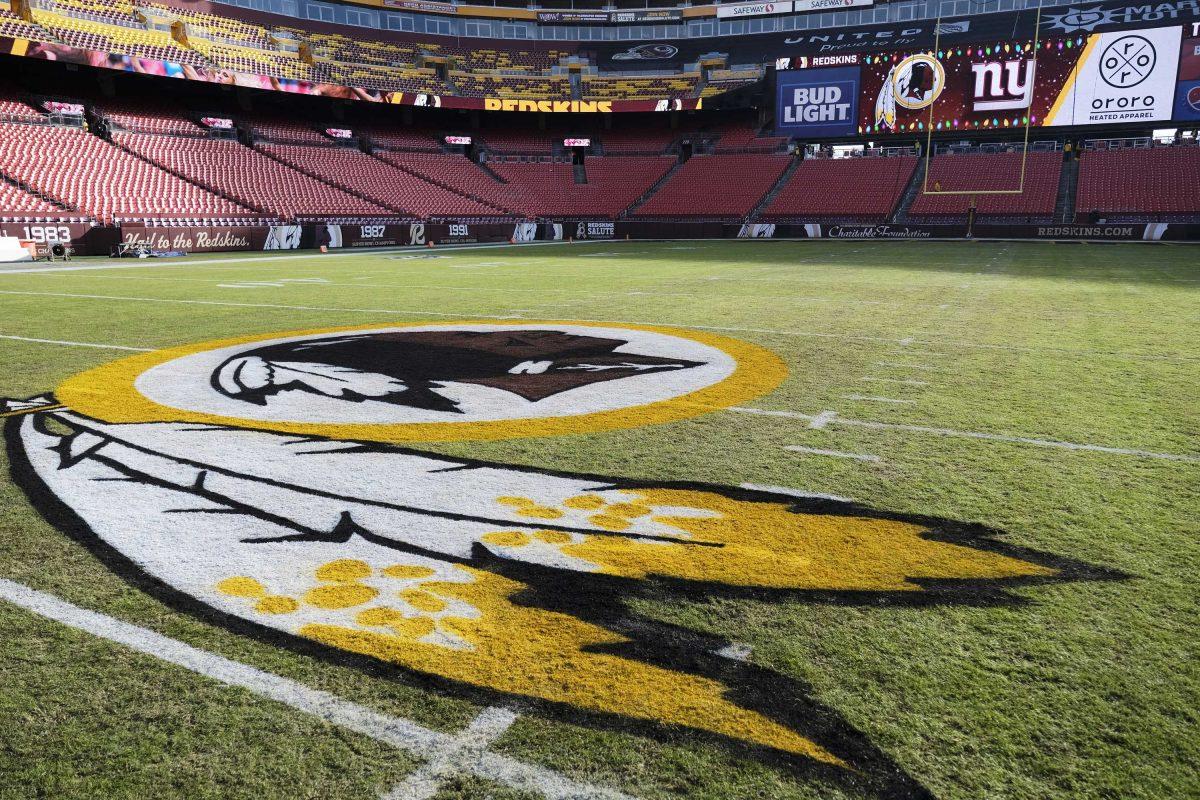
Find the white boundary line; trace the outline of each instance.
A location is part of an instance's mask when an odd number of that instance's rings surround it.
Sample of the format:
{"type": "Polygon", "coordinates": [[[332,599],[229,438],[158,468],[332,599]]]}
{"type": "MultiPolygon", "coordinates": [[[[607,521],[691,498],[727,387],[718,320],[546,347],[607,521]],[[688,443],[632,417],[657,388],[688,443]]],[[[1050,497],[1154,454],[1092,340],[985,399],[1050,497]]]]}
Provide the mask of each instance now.
{"type": "Polygon", "coordinates": [[[105,344],[35,338],[12,335],[6,335],[0,334],[0,339],[46,344],[92,348],[121,350],[126,351],[149,352],[154,348],[145,348],[105,344]]]}
{"type": "MultiPolygon", "coordinates": [[[[27,274],[43,272],[66,272],[75,271],[149,268],[157,266],[172,267],[184,267],[193,265],[285,261],[335,257],[339,255],[387,255],[399,252],[438,252],[491,249],[505,247],[525,247],[555,245],[568,245],[567,241],[538,241],[518,244],[502,243],[479,245],[437,245],[433,248],[414,246],[405,246],[378,248],[342,248],[326,253],[308,253],[274,256],[257,256],[225,259],[219,258],[184,261],[171,261],[166,263],[143,263],[147,261],[158,262],[158,259],[137,259],[142,263],[130,264],[114,264],[78,265],[55,267],[10,269],[0,269],[0,274],[27,274]]],[[[585,242],[585,244],[601,243],[597,240],[585,242]]]]}
{"type": "Polygon", "coordinates": [[[744,407],[730,407],[729,411],[758,415],[782,417],[809,421],[809,427],[824,427],[831,424],[882,430],[899,430],[941,436],[1033,445],[1043,447],[1114,454],[1190,463],[1200,463],[1200,456],[1165,453],[1137,449],[1078,443],[1001,434],[965,431],[927,426],[851,419],[837,416],[835,412],[825,411],[818,415],[789,411],[760,409],[744,407]]]}
{"type": "Polygon", "coordinates": [[[843,395],[843,399],[854,401],[867,402],[875,402],[889,404],[915,405],[917,401],[909,399],[898,399],[876,396],[870,396],[855,394],[843,395]]]}
{"type": "Polygon", "coordinates": [[[237,687],[405,751],[427,761],[446,759],[446,768],[479,777],[553,800],[632,800],[628,794],[576,782],[551,770],[492,753],[484,745],[464,750],[461,735],[440,733],[403,718],[386,715],[284,677],[197,648],[161,634],[67,602],[13,581],[0,578],[0,598],[35,614],[189,670],[226,685],[237,687]]]}
{"type": "Polygon", "coordinates": [[[433,316],[455,318],[478,316],[494,319],[520,319],[515,315],[484,314],[468,312],[450,313],[421,310],[411,310],[310,306],[258,303],[243,303],[227,301],[215,301],[188,299],[127,296],[114,296],[70,293],[0,290],[0,294],[11,295],[24,295],[107,300],[139,302],[149,302],[198,305],[277,309],[392,314],[419,316],[433,316]]]}

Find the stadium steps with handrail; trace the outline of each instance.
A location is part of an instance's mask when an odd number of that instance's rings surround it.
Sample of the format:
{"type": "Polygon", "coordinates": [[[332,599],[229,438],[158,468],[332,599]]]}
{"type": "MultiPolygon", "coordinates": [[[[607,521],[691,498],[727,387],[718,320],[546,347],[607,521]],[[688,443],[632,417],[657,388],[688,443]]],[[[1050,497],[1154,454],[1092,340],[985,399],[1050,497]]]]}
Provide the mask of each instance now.
{"type": "MultiPolygon", "coordinates": [[[[121,150],[158,169],[168,173],[184,181],[200,187],[209,192],[260,214],[270,214],[268,210],[247,200],[234,197],[218,187],[207,182],[197,180],[145,156],[138,152],[127,147],[122,140],[112,136],[110,143],[121,150]]],[[[127,134],[152,136],[157,134],[142,134],[130,131],[120,131],[127,134]]]]}
{"type": "MultiPolygon", "coordinates": [[[[372,152],[371,156],[382,163],[425,181],[433,184],[462,197],[470,199],[494,209],[504,215],[518,215],[522,212],[501,206],[489,199],[473,193],[464,191],[438,179],[431,175],[408,168],[402,164],[388,161],[379,157],[376,153],[372,152]]],[[[473,162],[499,183],[507,183],[497,174],[480,163],[473,162]]]]}
{"type": "Polygon", "coordinates": [[[1060,175],[1054,218],[1057,222],[1068,223],[1074,220],[1076,209],[1076,193],[1078,184],[1079,160],[1073,154],[1063,165],[1060,175]]]}
{"type": "Polygon", "coordinates": [[[770,204],[790,181],[792,177],[801,164],[801,158],[793,158],[775,183],[753,208],[747,218],[751,221],[757,220],[759,216],[770,204]]]}
{"type": "Polygon", "coordinates": [[[260,154],[284,166],[299,172],[324,185],[334,188],[368,203],[394,211],[401,215],[412,216],[412,212],[393,203],[373,199],[347,185],[327,179],[312,171],[291,163],[260,147],[254,145],[253,149],[260,154]]]}
{"type": "Polygon", "coordinates": [[[915,199],[924,181],[927,167],[927,161],[925,157],[918,157],[917,163],[907,186],[894,208],[887,218],[887,223],[903,223],[908,222],[908,211],[915,199]]]}
{"type": "Polygon", "coordinates": [[[664,173],[662,177],[653,184],[636,200],[628,207],[618,215],[618,219],[629,217],[646,202],[660,189],[668,182],[670,181],[685,162],[681,159],[676,162],[671,168],[664,173]]]}
{"type": "Polygon", "coordinates": [[[588,183],[585,165],[582,163],[573,164],[573,176],[575,184],[586,184],[588,183]]]}
{"type": "Polygon", "coordinates": [[[71,212],[84,213],[79,211],[78,207],[70,204],[62,200],[50,196],[36,188],[5,173],[0,170],[0,182],[13,185],[25,192],[61,209],[65,212],[71,212]]]}
{"type": "Polygon", "coordinates": [[[506,179],[490,167],[489,167],[485,161],[478,161],[475,162],[480,169],[492,177],[496,182],[503,184],[509,183],[506,179]]]}

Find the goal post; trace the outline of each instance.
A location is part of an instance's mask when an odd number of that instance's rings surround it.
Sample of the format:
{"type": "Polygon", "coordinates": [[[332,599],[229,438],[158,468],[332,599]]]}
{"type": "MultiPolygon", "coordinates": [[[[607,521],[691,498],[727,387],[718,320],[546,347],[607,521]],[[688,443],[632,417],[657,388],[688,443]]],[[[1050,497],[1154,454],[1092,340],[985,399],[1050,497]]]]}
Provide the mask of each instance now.
{"type": "MultiPolygon", "coordinates": [[[[1033,121],[1032,108],[1034,89],[1030,89],[1030,107],[1026,109],[1018,187],[1014,189],[957,189],[945,190],[938,188],[930,188],[930,166],[932,154],[932,136],[934,129],[934,108],[936,101],[929,104],[926,128],[926,141],[924,155],[925,167],[921,194],[928,195],[958,196],[1009,195],[1023,194],[1025,190],[1026,173],[1030,132],[1033,121]]],[[[1039,0],[1035,16],[1034,35],[1032,49],[1034,68],[1031,80],[1036,88],[1037,74],[1037,63],[1040,52],[1040,25],[1043,0],[1039,0]]],[[[942,29],[940,13],[935,22],[935,40],[932,52],[935,58],[941,52],[940,39],[942,29]]]]}

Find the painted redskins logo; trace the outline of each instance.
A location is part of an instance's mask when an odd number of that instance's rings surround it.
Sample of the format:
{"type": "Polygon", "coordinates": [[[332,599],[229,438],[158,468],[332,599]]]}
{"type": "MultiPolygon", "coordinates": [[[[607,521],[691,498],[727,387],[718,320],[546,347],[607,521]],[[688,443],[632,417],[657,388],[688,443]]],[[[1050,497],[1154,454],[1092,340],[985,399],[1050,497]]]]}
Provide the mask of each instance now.
{"type": "Polygon", "coordinates": [[[1004,601],[1003,586],[1082,575],[1080,564],[1003,546],[984,528],[782,492],[593,475],[460,458],[414,449],[412,443],[590,432],[684,419],[741,403],[770,392],[787,376],[781,359],[761,347],[705,333],[647,326],[570,322],[484,321],[347,328],[252,336],[137,355],[70,378],[51,395],[4,405],[14,478],[49,519],[164,600],[242,631],[320,654],[403,671],[476,693],[485,691],[598,724],[673,725],[758,756],[811,767],[884,796],[921,796],[925,790],[792,680],[747,662],[730,643],[637,616],[625,599],[648,583],[679,597],[837,598],[847,603],[1004,601]]]}

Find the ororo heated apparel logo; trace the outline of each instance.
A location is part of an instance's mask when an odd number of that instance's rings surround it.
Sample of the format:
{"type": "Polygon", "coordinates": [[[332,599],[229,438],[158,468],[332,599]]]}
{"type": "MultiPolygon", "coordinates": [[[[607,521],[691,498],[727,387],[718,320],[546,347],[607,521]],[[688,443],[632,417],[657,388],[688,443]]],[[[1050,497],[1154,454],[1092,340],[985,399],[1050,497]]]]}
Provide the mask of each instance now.
{"type": "Polygon", "coordinates": [[[411,448],[413,442],[587,432],[681,419],[738,404],[773,390],[787,375],[780,358],[762,348],[719,336],[645,326],[492,321],[310,331],[234,339],[134,356],[68,379],[53,395],[4,405],[14,478],[49,519],[163,600],[244,632],[319,655],[397,671],[492,703],[513,697],[545,715],[658,736],[666,725],[793,769],[809,769],[886,796],[920,796],[924,790],[793,679],[752,664],[733,643],[642,617],[628,607],[627,597],[648,588],[677,602],[745,596],[858,603],[1005,602],[1002,586],[1079,576],[1081,565],[1002,545],[979,526],[885,513],[854,504],[700,483],[628,479],[446,456],[411,448]]]}
{"type": "Polygon", "coordinates": [[[1131,88],[1143,82],[1152,74],[1157,60],[1156,51],[1152,43],[1144,37],[1136,35],[1126,35],[1108,45],[1102,53],[1100,64],[1100,74],[1105,83],[1116,88],[1131,88]]]}

